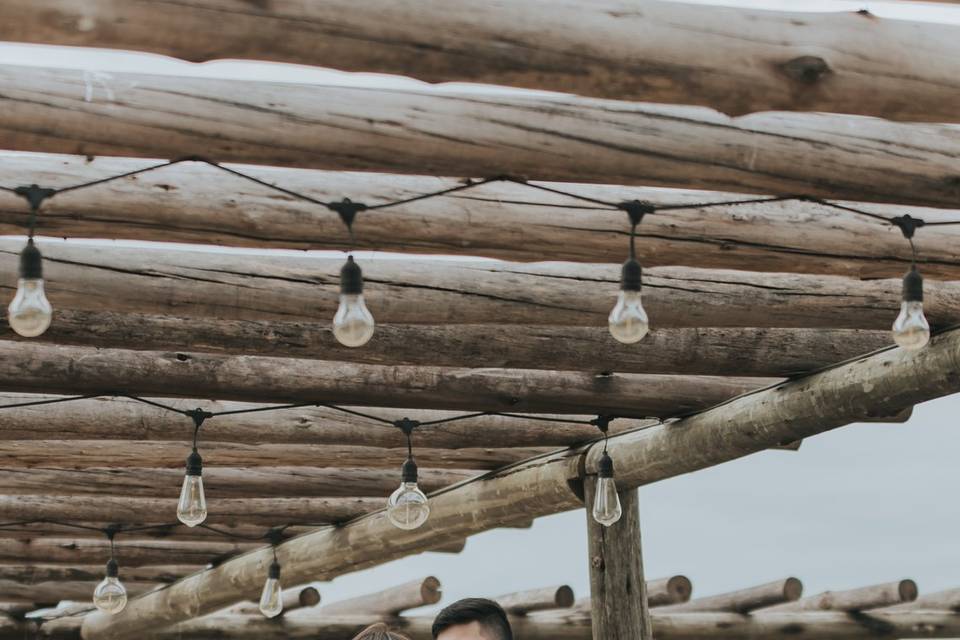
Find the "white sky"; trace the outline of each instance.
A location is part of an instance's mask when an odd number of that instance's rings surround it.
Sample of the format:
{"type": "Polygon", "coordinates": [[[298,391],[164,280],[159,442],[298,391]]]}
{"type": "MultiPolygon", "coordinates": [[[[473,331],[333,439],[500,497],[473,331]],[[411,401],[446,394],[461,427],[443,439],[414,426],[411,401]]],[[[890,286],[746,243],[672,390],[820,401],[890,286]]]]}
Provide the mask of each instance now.
{"type": "MultiPolygon", "coordinates": [[[[695,595],[707,595],[793,575],[804,581],[807,594],[909,577],[916,579],[922,592],[960,585],[960,546],[956,543],[960,514],[955,498],[960,476],[955,457],[960,445],[955,423],[960,411],[960,395],[919,406],[912,420],[906,425],[856,425],[806,441],[800,452],[769,452],[644,488],[641,492],[645,563],[650,578],[683,572],[694,581],[695,595]]],[[[473,537],[462,555],[425,554],[352,575],[321,586],[325,603],[364,593],[422,576],[435,574],[445,584],[445,602],[469,595],[491,596],[515,590],[565,583],[572,585],[578,595],[589,595],[583,511],[539,519],[531,531],[499,530],[473,537]]],[[[415,80],[368,74],[350,74],[290,65],[228,61],[197,65],[152,55],[0,43],[0,63],[77,68],[94,72],[130,71],[309,83],[416,86],[415,80]]],[[[924,21],[960,23],[960,7],[908,2],[850,2],[843,0],[742,0],[738,2],[703,0],[707,3],[796,10],[854,10],[866,7],[880,16],[924,21]]]]}

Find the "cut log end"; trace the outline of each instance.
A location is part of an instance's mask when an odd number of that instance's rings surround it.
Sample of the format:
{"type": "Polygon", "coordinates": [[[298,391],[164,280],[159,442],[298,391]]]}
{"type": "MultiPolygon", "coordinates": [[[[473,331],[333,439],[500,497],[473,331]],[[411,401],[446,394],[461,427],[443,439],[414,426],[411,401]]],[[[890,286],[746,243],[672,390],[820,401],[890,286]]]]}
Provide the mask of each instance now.
{"type": "Polygon", "coordinates": [[[792,602],[798,600],[802,596],[803,590],[803,586],[801,581],[794,577],[788,577],[783,584],[783,596],[785,602],[792,602]]]}
{"type": "Polygon", "coordinates": [[[442,589],[440,581],[435,576],[428,576],[423,581],[421,587],[421,597],[424,605],[430,605],[438,603],[442,597],[442,589]]]}
{"type": "Polygon", "coordinates": [[[679,603],[688,602],[692,595],[692,582],[688,577],[681,575],[677,575],[669,578],[666,585],[668,593],[672,596],[674,602],[679,603]]]}
{"type": "Polygon", "coordinates": [[[902,602],[913,602],[917,600],[919,593],[918,587],[915,581],[911,579],[906,579],[899,581],[898,590],[902,602]]]}

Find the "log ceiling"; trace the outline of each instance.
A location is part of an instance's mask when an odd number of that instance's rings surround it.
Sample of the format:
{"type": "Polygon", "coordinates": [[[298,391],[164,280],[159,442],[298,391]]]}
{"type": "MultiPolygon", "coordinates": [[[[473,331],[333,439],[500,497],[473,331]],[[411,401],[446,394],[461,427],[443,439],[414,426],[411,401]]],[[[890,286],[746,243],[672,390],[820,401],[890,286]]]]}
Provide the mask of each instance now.
{"type": "MultiPolygon", "coordinates": [[[[229,56],[401,74],[431,82],[470,81],[562,92],[550,94],[477,87],[346,87],[0,66],[0,234],[23,236],[31,211],[12,188],[28,184],[64,188],[141,169],[161,160],[200,156],[221,165],[189,161],[63,193],[44,201],[36,225],[55,320],[43,337],[22,340],[0,319],[0,636],[81,640],[346,638],[380,617],[420,639],[430,637],[425,619],[400,613],[439,600],[439,582],[431,577],[366,597],[319,606],[319,594],[298,588],[283,595],[289,615],[267,622],[252,607],[272,558],[271,529],[285,527],[275,550],[290,585],[328,579],[419,552],[459,553],[469,536],[498,527],[529,527],[536,517],[582,507],[584,482],[596,473],[599,415],[614,415],[609,443],[621,489],[632,489],[862,421],[905,422],[913,405],[960,391],[960,226],[927,226],[916,233],[933,340],[918,353],[889,347],[911,247],[889,219],[907,214],[930,223],[956,223],[960,27],[878,19],[866,13],[798,14],[647,1],[641,11],[618,0],[590,3],[517,0],[480,6],[456,0],[254,3],[235,0],[184,0],[175,10],[150,2],[9,0],[0,5],[0,40],[143,50],[199,61],[229,56]],[[664,208],[644,218],[635,238],[652,332],[636,346],[617,343],[605,328],[629,242],[629,218],[615,205],[636,199],[664,208]],[[344,348],[331,334],[345,249],[391,251],[357,254],[377,332],[364,348],[344,348]],[[417,531],[395,530],[382,510],[407,454],[405,435],[392,423],[405,417],[427,424],[412,433],[421,486],[431,494],[431,518],[417,531]],[[198,431],[212,528],[177,526],[175,504],[195,424],[183,411],[213,411],[198,431]],[[120,572],[134,597],[118,616],[92,612],[86,603],[111,549],[103,529],[113,527],[120,572]],[[387,204],[495,176],[505,177],[470,189],[359,213],[350,232],[326,203],[387,204]],[[63,599],[84,601],[39,628],[16,617],[63,599]],[[744,205],[703,206],[766,196],[804,196],[744,205]]],[[[908,581],[800,598],[800,583],[786,580],[692,601],[690,580],[674,576],[645,584],[657,640],[734,637],[851,638],[960,635],[954,593],[920,597],[908,581]]],[[[523,639],[590,639],[591,615],[566,588],[503,595],[523,639]]],[[[23,240],[0,238],[0,291],[12,297],[23,240]]]]}

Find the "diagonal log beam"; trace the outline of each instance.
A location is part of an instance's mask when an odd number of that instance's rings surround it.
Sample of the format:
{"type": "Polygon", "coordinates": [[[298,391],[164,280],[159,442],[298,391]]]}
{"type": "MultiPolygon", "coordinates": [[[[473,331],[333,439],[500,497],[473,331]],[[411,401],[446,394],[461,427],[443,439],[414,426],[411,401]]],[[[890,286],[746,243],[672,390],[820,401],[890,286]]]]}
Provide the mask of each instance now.
{"type": "MultiPolygon", "coordinates": [[[[854,422],[872,411],[894,412],[900,408],[960,391],[960,330],[935,336],[928,347],[914,354],[895,348],[754,393],[682,420],[610,437],[609,448],[619,470],[617,481],[621,489],[643,485],[748,455],[781,442],[798,440],[854,422]]],[[[523,514],[527,518],[578,508],[582,504],[570,485],[581,480],[583,471],[594,472],[601,448],[595,445],[532,460],[476,482],[467,483],[432,498],[430,518],[421,529],[399,533],[380,512],[335,529],[320,530],[283,543],[275,549],[291,580],[324,580],[423,550],[426,546],[488,530],[523,514]]],[[[122,614],[111,616],[93,614],[83,621],[84,640],[115,640],[139,636],[146,630],[185,621],[255,595],[274,552],[262,549],[171,585],[167,590],[132,600],[122,614]],[[196,607],[194,593],[208,594],[196,607]]]]}
{"type": "Polygon", "coordinates": [[[5,391],[46,392],[83,395],[109,395],[117,393],[187,397],[204,396],[217,399],[275,402],[333,403],[475,411],[503,411],[577,413],[587,412],[639,417],[673,415],[701,409],[772,381],[764,378],[659,376],[638,374],[599,374],[503,369],[397,367],[259,357],[96,349],[0,341],[0,389],[5,391]]]}
{"type": "MultiPolygon", "coordinates": [[[[131,239],[264,248],[335,249],[365,248],[397,252],[482,256],[522,262],[552,260],[578,262],[619,263],[624,259],[626,219],[622,212],[601,210],[511,182],[497,182],[442,198],[419,200],[400,207],[362,212],[353,223],[353,240],[337,215],[317,206],[227,175],[204,164],[186,163],[86,189],[64,193],[45,202],[37,223],[40,234],[57,237],[131,239]]],[[[856,278],[899,277],[909,266],[910,254],[902,236],[877,221],[810,202],[784,202],[684,210],[665,210],[645,217],[636,237],[638,257],[645,267],[683,265],[692,267],[844,275],[856,278]]],[[[460,185],[457,179],[244,166],[240,169],[268,182],[330,202],[349,196],[353,201],[371,204],[403,199],[460,185]]],[[[154,164],[140,159],[17,154],[14,161],[0,166],[0,185],[14,186],[41,182],[43,186],[63,187],[133,171],[154,164]]],[[[611,203],[637,199],[661,205],[744,199],[729,194],[614,186],[548,184],[611,203]]],[[[921,231],[923,272],[934,278],[960,279],[960,254],[955,227],[921,231]]],[[[18,235],[27,227],[29,211],[23,198],[0,191],[0,233],[18,235]]],[[[958,219],[954,212],[873,205],[866,209],[889,218],[907,213],[931,221],[958,219]]]]}
{"type": "MultiPolygon", "coordinates": [[[[626,348],[612,339],[606,327],[567,327],[508,325],[378,325],[372,343],[365,349],[348,348],[335,341],[330,324],[270,321],[232,320],[59,310],[52,326],[37,341],[76,346],[161,351],[173,345],[186,351],[312,359],[319,357],[363,364],[490,368],[662,374],[726,375],[733,371],[742,376],[779,377],[810,371],[890,345],[890,332],[851,329],[729,328],[691,328],[655,330],[640,343],[626,348]]],[[[0,321],[0,330],[6,330],[5,322],[0,321]]]]}
{"type": "MultiPolygon", "coordinates": [[[[129,313],[197,318],[317,323],[327,327],[339,305],[339,273],[344,260],[308,256],[240,255],[198,251],[109,248],[42,242],[48,296],[57,310],[129,313]]],[[[362,260],[367,304],[379,323],[442,325],[496,324],[527,325],[605,326],[619,290],[619,264],[519,264],[470,261],[380,259],[362,260]]],[[[840,277],[719,271],[663,267],[644,271],[644,303],[655,329],[685,327],[776,327],[889,329],[900,308],[902,284],[900,278],[862,282],[840,277]]],[[[943,326],[960,321],[960,283],[931,280],[926,281],[925,313],[933,324],[943,326]]],[[[12,295],[23,241],[0,240],[0,283],[12,295]]]]}
{"type": "Polygon", "coordinates": [[[896,124],[881,120],[842,116],[765,113],[734,120],[708,110],[547,95],[335,87],[113,73],[93,84],[81,70],[0,66],[0,108],[5,116],[0,131],[0,148],[19,151],[163,158],[203,155],[218,161],[328,169],[482,177],[509,174],[532,179],[691,188],[750,193],[800,194],[837,199],[954,207],[957,191],[953,158],[960,152],[960,133],[946,126],[896,124]]]}
{"type": "Polygon", "coordinates": [[[0,11],[0,40],[143,50],[197,62],[222,58],[247,58],[412,76],[429,82],[470,81],[551,90],[620,99],[699,104],[733,114],[773,110],[839,111],[903,120],[956,121],[960,49],[956,27],[884,19],[861,13],[803,13],[692,6],[667,2],[646,1],[641,12],[624,0],[595,4],[560,4],[531,0],[488,6],[457,0],[347,2],[287,2],[280,7],[195,0],[178,3],[175,15],[151,3],[132,5],[121,0],[97,0],[80,6],[51,0],[8,0],[0,11]]]}

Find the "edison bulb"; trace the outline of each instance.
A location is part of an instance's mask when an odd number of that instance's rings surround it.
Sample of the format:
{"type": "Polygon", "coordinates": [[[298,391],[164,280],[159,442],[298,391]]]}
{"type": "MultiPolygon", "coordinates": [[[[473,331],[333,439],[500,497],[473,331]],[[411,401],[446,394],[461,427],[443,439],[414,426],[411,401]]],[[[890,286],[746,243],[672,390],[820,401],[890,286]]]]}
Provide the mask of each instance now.
{"type": "Polygon", "coordinates": [[[188,527],[194,527],[204,522],[207,516],[207,508],[203,485],[202,475],[192,475],[188,473],[184,478],[177,510],[177,518],[188,527]]]}
{"type": "Polygon", "coordinates": [[[592,514],[595,521],[604,526],[610,526],[621,519],[622,509],[614,479],[612,478],[599,478],[597,482],[596,493],[592,514]]]}
{"type": "Polygon", "coordinates": [[[893,337],[896,343],[901,347],[908,350],[919,350],[927,344],[930,338],[930,327],[924,315],[922,301],[903,301],[900,313],[893,325],[893,337]]]}
{"type": "Polygon", "coordinates": [[[125,587],[120,582],[118,576],[118,566],[115,560],[111,558],[107,565],[105,578],[95,588],[92,601],[98,610],[111,615],[119,613],[125,608],[127,601],[127,595],[125,587]]]}
{"type": "Polygon", "coordinates": [[[52,317],[52,308],[45,294],[42,272],[42,256],[31,237],[20,254],[18,289],[8,308],[8,321],[11,328],[18,334],[25,337],[35,337],[43,334],[50,325],[52,317]]]}
{"type": "Polygon", "coordinates": [[[418,528],[424,524],[428,518],[430,511],[427,497],[419,488],[416,482],[403,482],[400,486],[390,497],[388,501],[387,515],[392,524],[398,528],[405,530],[412,530],[418,528]]]}
{"type": "Polygon", "coordinates": [[[618,341],[625,344],[632,344],[640,341],[646,336],[649,330],[649,324],[648,317],[641,303],[641,292],[632,290],[621,290],[616,304],[608,318],[610,334],[618,341]]]}
{"type": "Polygon", "coordinates": [[[259,609],[264,616],[271,618],[278,616],[283,611],[282,598],[282,588],[279,581],[280,573],[280,567],[278,563],[273,563],[270,568],[267,580],[264,585],[259,603],[259,609]]]}
{"type": "Polygon", "coordinates": [[[374,318],[365,305],[363,294],[341,294],[340,299],[340,304],[333,321],[333,332],[338,342],[348,347],[359,347],[364,345],[372,338],[375,328],[374,318]]]}

